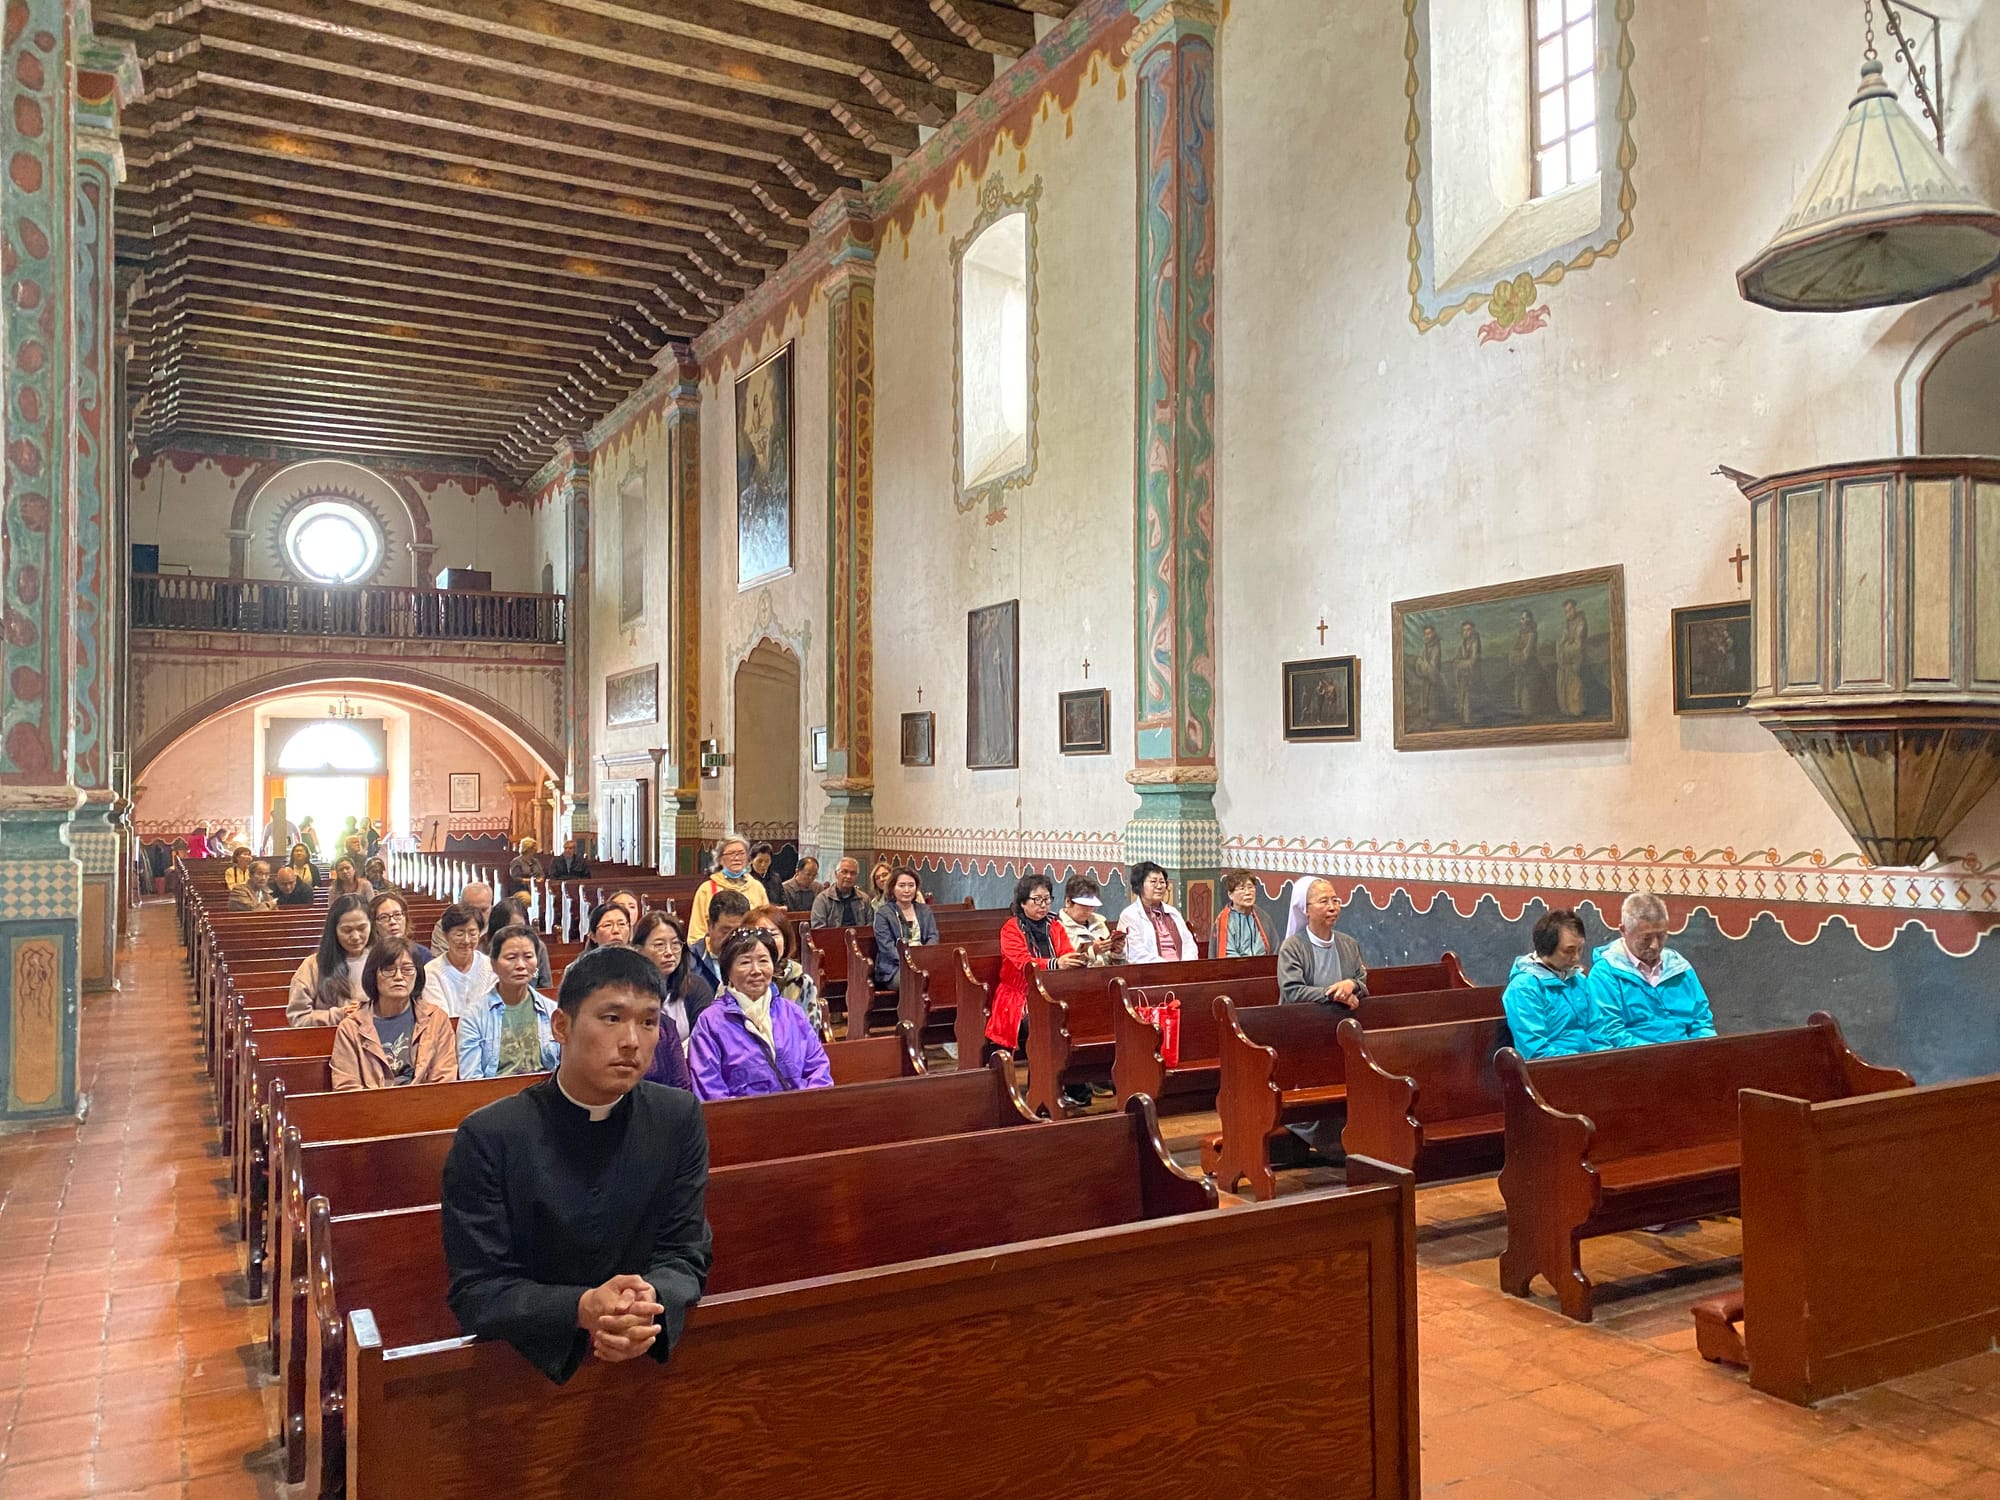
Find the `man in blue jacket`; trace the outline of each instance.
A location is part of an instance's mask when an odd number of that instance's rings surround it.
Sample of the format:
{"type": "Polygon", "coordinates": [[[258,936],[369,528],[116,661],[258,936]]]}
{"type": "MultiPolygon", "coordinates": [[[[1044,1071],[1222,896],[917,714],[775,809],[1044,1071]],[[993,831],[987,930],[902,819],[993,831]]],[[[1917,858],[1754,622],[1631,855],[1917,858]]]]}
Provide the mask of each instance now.
{"type": "Polygon", "coordinates": [[[1677,952],[1663,946],[1669,923],[1666,905],[1656,894],[1641,891],[1628,896],[1621,907],[1621,937],[1597,950],[1587,982],[1591,1005],[1591,1025],[1597,1047],[1637,1046],[1716,1035],[1710,1004],[1691,965],[1677,952]]]}
{"type": "Polygon", "coordinates": [[[1533,930],[1533,951],[1515,959],[1502,1001],[1515,1049],[1525,1059],[1556,1057],[1597,1050],[1590,1027],[1591,1007],[1586,978],[1580,965],[1588,942],[1584,924],[1572,909],[1552,909],[1538,920],[1533,930]]]}

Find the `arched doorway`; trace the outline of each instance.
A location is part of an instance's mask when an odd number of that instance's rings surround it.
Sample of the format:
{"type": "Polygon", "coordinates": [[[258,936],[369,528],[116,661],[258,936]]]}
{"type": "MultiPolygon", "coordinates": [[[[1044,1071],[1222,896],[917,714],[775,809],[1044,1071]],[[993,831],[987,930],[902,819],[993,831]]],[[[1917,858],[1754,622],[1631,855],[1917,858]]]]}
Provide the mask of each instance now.
{"type": "Polygon", "coordinates": [[[1919,451],[1928,454],[2000,454],[2000,322],[1988,323],[1957,338],[1942,351],[1923,376],[1919,391],[1919,451]]]}
{"type": "Polygon", "coordinates": [[[734,752],[733,819],[735,828],[747,838],[767,840],[780,849],[797,844],[802,766],[801,696],[802,671],[798,656],[768,640],[759,643],[737,669],[734,684],[734,752]]]}

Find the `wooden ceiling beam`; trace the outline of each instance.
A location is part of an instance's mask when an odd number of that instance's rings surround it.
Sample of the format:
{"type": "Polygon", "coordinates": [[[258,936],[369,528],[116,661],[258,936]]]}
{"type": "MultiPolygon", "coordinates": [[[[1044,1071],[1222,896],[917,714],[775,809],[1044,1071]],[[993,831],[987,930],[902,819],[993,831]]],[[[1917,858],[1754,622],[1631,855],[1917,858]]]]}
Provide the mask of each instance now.
{"type": "Polygon", "coordinates": [[[969,11],[974,19],[970,27],[947,13],[936,0],[927,5],[926,0],[751,0],[762,8],[790,15],[826,19],[894,41],[897,36],[954,38],[995,56],[1017,58],[1035,43],[1033,18],[1021,10],[980,0],[958,0],[956,10],[969,11]]]}
{"type": "Polygon", "coordinates": [[[266,353],[257,358],[213,348],[190,350],[184,348],[176,353],[173,368],[181,374],[215,378],[228,377],[267,387],[292,386],[356,391],[378,390],[426,398],[474,399],[491,408],[525,413],[544,391],[538,383],[475,375],[454,380],[430,376],[415,370],[377,366],[365,369],[352,369],[318,361],[278,359],[266,353]]]}
{"type": "Polygon", "coordinates": [[[211,428],[246,435],[284,435],[316,442],[339,438],[352,442],[364,439],[384,447],[428,447],[445,451],[479,453],[489,446],[480,436],[442,436],[448,430],[416,423],[407,424],[390,420],[321,420],[309,416],[247,410],[224,398],[184,398],[163,403],[166,417],[185,423],[192,418],[203,418],[211,428]]]}
{"type": "Polygon", "coordinates": [[[412,433],[422,433],[437,425],[441,418],[458,433],[491,441],[517,430],[518,418],[504,414],[497,416],[475,408],[435,406],[331,392],[313,396],[290,396],[218,382],[213,384],[183,377],[172,386],[176,407],[185,410],[199,405],[240,411],[246,414],[303,422],[334,420],[406,428],[412,433]]]}
{"type": "Polygon", "coordinates": [[[990,0],[930,0],[929,8],[951,32],[972,46],[999,57],[1017,59],[1033,47],[1036,39],[1033,17],[1025,12],[990,0]]]}

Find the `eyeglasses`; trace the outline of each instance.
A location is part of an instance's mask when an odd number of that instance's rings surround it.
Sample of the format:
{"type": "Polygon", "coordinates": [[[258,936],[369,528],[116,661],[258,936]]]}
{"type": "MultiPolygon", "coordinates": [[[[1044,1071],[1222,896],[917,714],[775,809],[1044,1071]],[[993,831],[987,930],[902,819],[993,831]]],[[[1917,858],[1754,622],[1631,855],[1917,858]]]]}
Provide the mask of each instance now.
{"type": "Polygon", "coordinates": [[[404,979],[414,979],[417,970],[408,962],[385,968],[379,971],[380,977],[386,977],[404,979]]]}
{"type": "Polygon", "coordinates": [[[1053,897],[1047,892],[1036,892],[1026,897],[1023,903],[1024,905],[1049,904],[1053,897]]]}

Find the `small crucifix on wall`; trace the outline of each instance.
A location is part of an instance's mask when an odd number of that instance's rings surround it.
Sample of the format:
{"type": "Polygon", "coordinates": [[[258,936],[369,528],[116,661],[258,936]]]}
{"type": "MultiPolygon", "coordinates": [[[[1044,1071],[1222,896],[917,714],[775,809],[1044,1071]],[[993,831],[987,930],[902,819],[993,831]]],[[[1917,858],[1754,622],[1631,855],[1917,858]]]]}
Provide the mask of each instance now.
{"type": "Polygon", "coordinates": [[[1734,555],[1725,560],[1734,565],[1736,573],[1736,580],[1740,587],[1743,582],[1743,570],[1745,565],[1750,559],[1750,555],[1743,551],[1739,541],[1734,555]]]}
{"type": "Polygon", "coordinates": [[[920,684],[917,690],[917,699],[920,704],[923,700],[923,690],[920,684]]]}
{"type": "Polygon", "coordinates": [[[1323,617],[1316,628],[1318,633],[1319,642],[1323,647],[1328,626],[1323,617]]]}
{"type": "Polygon", "coordinates": [[[1083,674],[1087,681],[1089,678],[1091,663],[1087,657],[1082,661],[1082,668],[1083,674]]]}

